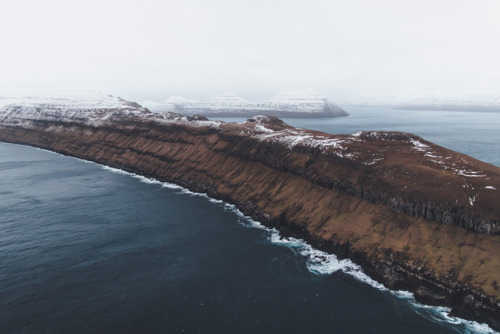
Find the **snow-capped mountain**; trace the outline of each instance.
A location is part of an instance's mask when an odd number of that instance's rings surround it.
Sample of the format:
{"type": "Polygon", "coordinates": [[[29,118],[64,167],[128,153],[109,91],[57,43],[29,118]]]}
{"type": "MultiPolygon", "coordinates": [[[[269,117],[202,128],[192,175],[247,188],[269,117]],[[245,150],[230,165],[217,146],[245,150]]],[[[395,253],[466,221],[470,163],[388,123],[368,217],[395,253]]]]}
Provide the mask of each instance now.
{"type": "Polygon", "coordinates": [[[175,112],[183,114],[199,114],[207,116],[228,117],[252,117],[261,114],[266,114],[279,117],[334,117],[349,116],[345,111],[322,95],[318,93],[309,91],[301,92],[282,93],[271,99],[258,102],[251,102],[232,94],[223,94],[215,96],[199,101],[191,100],[178,96],[169,97],[160,104],[143,103],[152,110],[159,112],[175,112]]]}
{"type": "Polygon", "coordinates": [[[123,116],[136,115],[150,112],[138,104],[134,102],[127,101],[121,98],[97,92],[83,92],[70,95],[62,95],[55,97],[42,96],[17,98],[5,98],[0,97],[0,119],[6,121],[10,119],[22,119],[28,122],[36,121],[43,116],[43,120],[54,120],[71,122],[76,121],[85,121],[94,124],[105,122],[109,117],[118,115],[123,116]]]}
{"type": "Polygon", "coordinates": [[[99,92],[91,92],[83,91],[77,93],[52,96],[45,96],[13,97],[0,97],[0,108],[10,104],[14,104],[27,107],[32,106],[38,106],[42,105],[47,107],[54,106],[70,108],[76,108],[84,110],[91,109],[104,109],[123,108],[124,106],[133,107],[140,107],[140,105],[134,102],[127,101],[121,98],[99,92]]]}
{"type": "Polygon", "coordinates": [[[280,110],[284,110],[292,112],[307,112],[312,114],[317,113],[326,113],[331,112],[340,116],[345,116],[349,115],[334,103],[329,101],[326,97],[319,93],[312,91],[302,91],[300,92],[288,92],[277,95],[272,99],[257,103],[256,103],[260,108],[279,111],[280,110]]]}
{"type": "Polygon", "coordinates": [[[213,106],[225,106],[223,107],[245,106],[251,104],[250,102],[242,98],[235,95],[228,93],[224,93],[226,94],[217,95],[209,98],[205,100],[201,101],[201,104],[207,104],[213,106]]]}

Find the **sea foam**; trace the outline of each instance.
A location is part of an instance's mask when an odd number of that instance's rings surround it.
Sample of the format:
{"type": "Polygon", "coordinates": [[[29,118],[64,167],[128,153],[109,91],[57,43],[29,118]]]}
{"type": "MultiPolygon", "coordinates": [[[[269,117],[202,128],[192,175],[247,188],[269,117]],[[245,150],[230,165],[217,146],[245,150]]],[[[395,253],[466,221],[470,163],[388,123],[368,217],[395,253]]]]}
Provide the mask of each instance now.
{"type": "Polygon", "coordinates": [[[416,301],[413,294],[407,291],[393,291],[388,289],[380,283],[374,280],[364,273],[361,267],[348,259],[338,259],[336,255],[327,253],[314,248],[302,239],[290,237],[282,237],[277,229],[268,227],[243,214],[235,205],[219,200],[211,198],[205,193],[200,193],[191,191],[181,186],[167,182],[163,182],[111,167],[100,165],[102,168],[111,172],[131,176],[145,183],[159,185],[164,188],[176,190],[178,194],[201,197],[205,198],[212,203],[223,206],[224,210],[234,213],[238,218],[238,222],[245,227],[259,229],[266,232],[268,241],[273,244],[286,247],[298,253],[306,258],[306,265],[308,270],[315,275],[329,275],[339,271],[351,276],[355,279],[381,291],[393,294],[397,298],[406,300],[418,314],[435,322],[448,324],[462,327],[463,334],[491,334],[498,333],[485,324],[481,324],[476,322],[449,316],[450,308],[437,306],[430,306],[422,304],[416,301]]]}

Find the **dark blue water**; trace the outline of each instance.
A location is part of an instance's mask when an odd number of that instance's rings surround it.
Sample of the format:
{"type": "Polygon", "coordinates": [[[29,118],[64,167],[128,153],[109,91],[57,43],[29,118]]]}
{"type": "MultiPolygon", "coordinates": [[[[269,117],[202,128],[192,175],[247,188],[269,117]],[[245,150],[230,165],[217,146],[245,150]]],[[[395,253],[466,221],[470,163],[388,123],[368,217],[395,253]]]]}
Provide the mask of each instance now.
{"type": "Polygon", "coordinates": [[[97,165],[24,146],[0,143],[0,333],[327,333],[468,333],[482,330],[477,324],[447,318],[443,309],[421,307],[405,294],[397,294],[379,289],[352,265],[339,262],[332,258],[324,263],[316,263],[303,247],[292,242],[276,245],[274,233],[258,227],[249,219],[240,216],[233,207],[182,191],[107,170],[97,165]]]}

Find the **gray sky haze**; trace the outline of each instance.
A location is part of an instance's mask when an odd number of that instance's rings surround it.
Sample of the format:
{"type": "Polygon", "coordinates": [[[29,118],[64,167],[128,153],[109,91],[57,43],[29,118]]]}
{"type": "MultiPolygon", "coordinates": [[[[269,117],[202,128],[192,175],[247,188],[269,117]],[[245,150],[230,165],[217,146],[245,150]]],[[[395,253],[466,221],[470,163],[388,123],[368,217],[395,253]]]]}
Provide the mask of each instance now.
{"type": "Polygon", "coordinates": [[[26,95],[44,91],[71,89],[97,90],[132,100],[162,100],[173,94],[201,98],[224,92],[232,92],[250,100],[270,97],[283,91],[312,88],[339,102],[353,102],[385,96],[407,96],[437,91],[444,91],[459,94],[480,93],[500,95],[500,0],[466,1],[462,0],[404,1],[391,0],[317,1],[249,1],[145,0],[139,1],[117,0],[4,0],[0,5],[0,96],[26,95]]]}

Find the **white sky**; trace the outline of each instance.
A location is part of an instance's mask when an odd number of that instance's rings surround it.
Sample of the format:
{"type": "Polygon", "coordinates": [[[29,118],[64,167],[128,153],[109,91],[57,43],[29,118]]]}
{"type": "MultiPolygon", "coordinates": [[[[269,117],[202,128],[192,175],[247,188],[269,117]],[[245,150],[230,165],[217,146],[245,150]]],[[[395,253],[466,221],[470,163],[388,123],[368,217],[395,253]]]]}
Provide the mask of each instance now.
{"type": "Polygon", "coordinates": [[[500,0],[385,0],[253,1],[221,0],[140,0],[2,0],[0,4],[0,96],[32,94],[41,90],[82,89],[98,90],[132,100],[163,99],[170,95],[177,94],[197,98],[229,91],[248,99],[268,98],[282,91],[311,88],[321,91],[336,102],[347,102],[377,96],[409,94],[439,90],[455,92],[483,92],[500,95],[500,0]]]}

